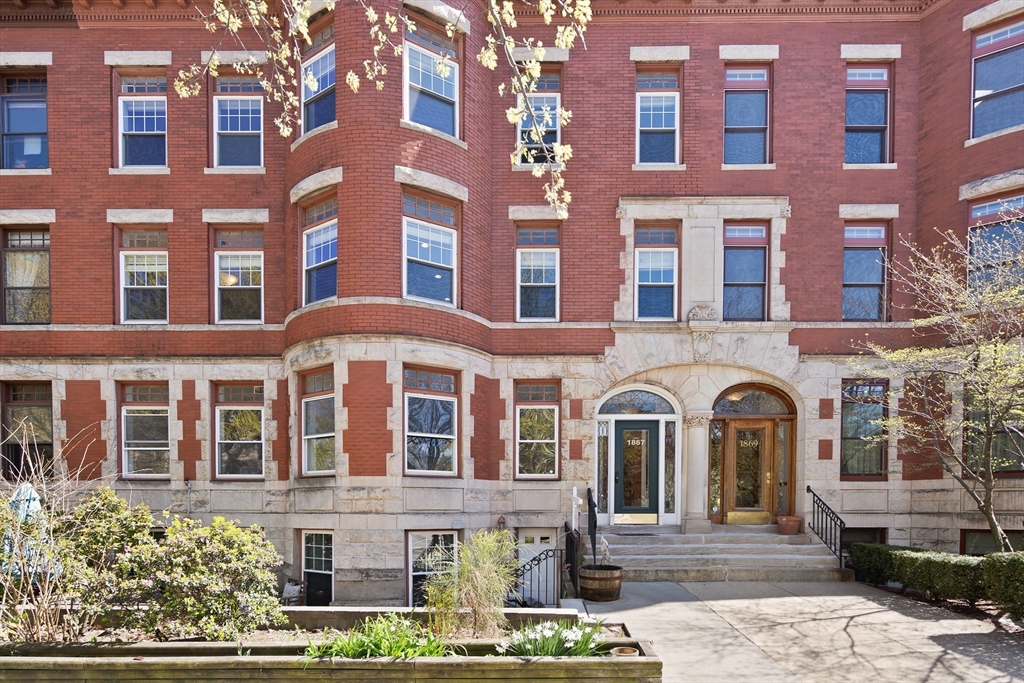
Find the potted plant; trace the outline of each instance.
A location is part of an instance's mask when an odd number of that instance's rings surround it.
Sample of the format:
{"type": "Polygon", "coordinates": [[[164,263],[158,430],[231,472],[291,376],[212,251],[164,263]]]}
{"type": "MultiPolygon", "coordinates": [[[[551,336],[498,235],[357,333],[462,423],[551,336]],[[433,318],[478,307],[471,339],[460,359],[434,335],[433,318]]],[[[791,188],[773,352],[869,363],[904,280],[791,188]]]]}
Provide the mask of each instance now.
{"type": "Polygon", "coordinates": [[[779,533],[785,535],[793,535],[799,533],[802,527],[803,517],[792,515],[777,515],[776,520],[779,529],[779,533]]]}

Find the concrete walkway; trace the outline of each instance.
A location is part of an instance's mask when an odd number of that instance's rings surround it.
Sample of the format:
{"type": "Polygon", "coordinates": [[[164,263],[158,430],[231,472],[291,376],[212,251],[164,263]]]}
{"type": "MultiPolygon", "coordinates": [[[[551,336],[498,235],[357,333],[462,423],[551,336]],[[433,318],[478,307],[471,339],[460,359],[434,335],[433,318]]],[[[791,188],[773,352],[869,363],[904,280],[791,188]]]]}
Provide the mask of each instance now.
{"type": "Polygon", "coordinates": [[[664,682],[765,683],[862,683],[973,682],[1007,683],[1024,681],[1024,637],[1002,633],[987,623],[857,583],[769,583],[724,582],[718,583],[624,583],[621,600],[611,603],[583,602],[588,613],[605,621],[625,623],[632,636],[652,640],[657,653],[664,661],[664,682]]]}

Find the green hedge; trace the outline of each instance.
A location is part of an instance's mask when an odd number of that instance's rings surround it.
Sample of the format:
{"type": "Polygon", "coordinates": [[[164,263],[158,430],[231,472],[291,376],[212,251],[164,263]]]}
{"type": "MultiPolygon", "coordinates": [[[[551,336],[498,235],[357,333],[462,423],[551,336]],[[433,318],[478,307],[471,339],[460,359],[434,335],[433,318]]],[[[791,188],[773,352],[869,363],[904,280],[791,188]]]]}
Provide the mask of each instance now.
{"type": "Polygon", "coordinates": [[[998,604],[1010,614],[1013,619],[1024,619],[1024,552],[1013,552],[1011,553],[996,553],[985,556],[983,562],[984,579],[989,598],[998,604]]]}

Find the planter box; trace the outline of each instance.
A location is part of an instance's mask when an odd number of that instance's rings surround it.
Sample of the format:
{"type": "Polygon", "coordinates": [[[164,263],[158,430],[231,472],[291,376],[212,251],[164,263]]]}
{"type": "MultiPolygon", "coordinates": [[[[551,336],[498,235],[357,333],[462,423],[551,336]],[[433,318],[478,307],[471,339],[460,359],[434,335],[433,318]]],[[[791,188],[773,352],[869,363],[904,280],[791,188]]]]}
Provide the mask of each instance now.
{"type": "Polygon", "coordinates": [[[303,672],[303,647],[292,644],[254,644],[244,646],[252,654],[239,657],[234,643],[151,643],[132,645],[77,644],[62,646],[40,645],[6,645],[0,648],[0,679],[6,683],[57,681],[64,683],[111,681],[135,683],[154,683],[160,681],[213,681],[240,680],[289,682],[304,679],[358,683],[374,683],[384,680],[424,683],[441,683],[445,681],[534,681],[557,680],[561,682],[646,683],[661,682],[662,664],[649,642],[629,639],[614,639],[603,642],[603,650],[623,646],[639,648],[640,657],[548,657],[526,658],[491,656],[496,641],[460,641],[468,656],[403,660],[313,660],[303,672]]]}
{"type": "MultiPolygon", "coordinates": [[[[393,608],[336,606],[338,607],[283,607],[282,611],[289,621],[284,625],[271,627],[275,630],[293,630],[296,626],[309,631],[322,631],[325,627],[341,630],[347,630],[371,617],[386,613],[395,612],[425,624],[429,618],[429,612],[422,608],[397,607],[393,608]]],[[[513,629],[548,621],[565,621],[576,624],[580,615],[575,609],[559,608],[507,608],[502,611],[513,629]]]]}

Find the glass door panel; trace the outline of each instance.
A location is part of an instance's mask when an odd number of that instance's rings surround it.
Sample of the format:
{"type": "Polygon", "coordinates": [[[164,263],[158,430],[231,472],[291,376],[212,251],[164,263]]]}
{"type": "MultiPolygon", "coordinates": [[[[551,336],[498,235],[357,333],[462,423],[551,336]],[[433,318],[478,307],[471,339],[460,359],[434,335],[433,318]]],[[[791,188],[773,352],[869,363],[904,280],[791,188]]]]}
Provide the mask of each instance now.
{"type": "Polygon", "coordinates": [[[736,429],[735,434],[735,508],[751,508],[762,509],[762,485],[765,470],[763,457],[765,436],[765,429],[736,429]]]}
{"type": "Polygon", "coordinates": [[[772,422],[743,420],[729,421],[729,436],[726,453],[728,482],[723,482],[723,489],[726,493],[726,519],[727,523],[752,524],[769,524],[772,520],[772,510],[776,501],[772,482],[775,446],[772,422]]]}
{"type": "Polygon", "coordinates": [[[633,422],[616,422],[616,461],[615,482],[616,486],[615,507],[615,523],[628,524],[647,523],[656,525],[658,509],[658,485],[659,423],[655,421],[633,422]]]}

